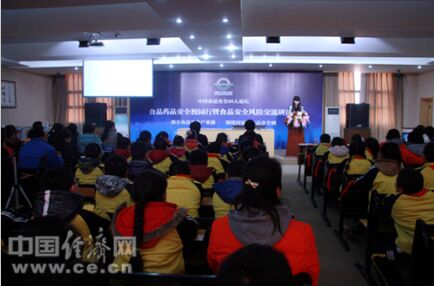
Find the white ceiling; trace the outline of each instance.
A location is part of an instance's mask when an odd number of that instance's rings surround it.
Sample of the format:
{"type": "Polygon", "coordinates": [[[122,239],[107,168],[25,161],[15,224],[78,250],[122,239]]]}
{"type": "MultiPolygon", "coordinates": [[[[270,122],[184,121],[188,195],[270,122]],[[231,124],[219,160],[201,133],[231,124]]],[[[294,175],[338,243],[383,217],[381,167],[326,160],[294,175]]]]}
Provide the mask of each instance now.
{"type": "Polygon", "coordinates": [[[55,73],[70,70],[84,59],[95,58],[153,58],[157,69],[208,70],[218,69],[241,70],[312,70],[335,71],[357,69],[362,71],[383,71],[420,72],[434,70],[434,1],[424,1],[324,0],[320,1],[304,0],[184,0],[150,0],[146,1],[130,0],[37,0],[3,0],[2,5],[2,44],[1,49],[3,65],[20,68],[39,64],[39,68],[31,70],[44,73],[55,73]],[[99,32],[103,47],[78,48],[78,41],[88,39],[92,32],[99,32]],[[355,36],[355,45],[342,45],[339,36],[355,36]],[[281,44],[265,44],[265,36],[281,36],[281,44]],[[146,46],[146,38],[162,38],[160,46],[146,46]],[[53,68],[40,68],[40,61],[46,61],[53,68]],[[184,21],[180,24],[176,23],[178,16],[184,21]],[[227,23],[220,21],[225,17],[229,19],[227,23]],[[235,50],[226,49],[230,43],[235,50]],[[205,53],[210,59],[204,58],[205,53]],[[190,40],[192,34],[196,37],[190,40]]]}

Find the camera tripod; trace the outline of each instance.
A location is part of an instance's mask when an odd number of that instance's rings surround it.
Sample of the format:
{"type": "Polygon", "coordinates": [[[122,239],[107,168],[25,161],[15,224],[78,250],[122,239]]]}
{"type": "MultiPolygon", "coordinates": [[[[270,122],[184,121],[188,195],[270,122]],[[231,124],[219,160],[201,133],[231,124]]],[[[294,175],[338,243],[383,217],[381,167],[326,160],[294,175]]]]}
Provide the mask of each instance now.
{"type": "Polygon", "coordinates": [[[5,206],[5,209],[11,208],[17,210],[21,209],[25,205],[20,205],[20,196],[22,196],[27,204],[29,208],[32,208],[32,205],[28,197],[22,187],[18,182],[18,178],[17,169],[16,159],[15,155],[11,158],[13,159],[14,177],[14,185],[13,185],[10,193],[5,206]]]}

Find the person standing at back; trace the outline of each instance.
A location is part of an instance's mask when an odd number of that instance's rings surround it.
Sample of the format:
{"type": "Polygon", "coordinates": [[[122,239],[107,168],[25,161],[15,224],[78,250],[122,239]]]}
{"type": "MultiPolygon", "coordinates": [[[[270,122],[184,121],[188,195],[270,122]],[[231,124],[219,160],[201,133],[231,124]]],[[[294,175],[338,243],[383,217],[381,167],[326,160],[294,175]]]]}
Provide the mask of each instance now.
{"type": "Polygon", "coordinates": [[[198,141],[202,146],[206,148],[208,145],[208,140],[207,136],[200,133],[201,127],[201,126],[200,122],[196,121],[192,121],[190,125],[190,130],[196,134],[196,137],[198,141]]]}

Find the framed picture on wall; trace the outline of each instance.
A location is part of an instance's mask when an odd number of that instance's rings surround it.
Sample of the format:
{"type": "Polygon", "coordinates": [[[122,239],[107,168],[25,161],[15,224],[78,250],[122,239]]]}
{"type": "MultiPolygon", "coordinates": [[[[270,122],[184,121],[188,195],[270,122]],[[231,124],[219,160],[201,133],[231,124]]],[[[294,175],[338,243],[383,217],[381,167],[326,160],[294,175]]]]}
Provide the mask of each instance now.
{"type": "Polygon", "coordinates": [[[16,108],[16,83],[12,81],[1,80],[1,108],[16,108]]]}

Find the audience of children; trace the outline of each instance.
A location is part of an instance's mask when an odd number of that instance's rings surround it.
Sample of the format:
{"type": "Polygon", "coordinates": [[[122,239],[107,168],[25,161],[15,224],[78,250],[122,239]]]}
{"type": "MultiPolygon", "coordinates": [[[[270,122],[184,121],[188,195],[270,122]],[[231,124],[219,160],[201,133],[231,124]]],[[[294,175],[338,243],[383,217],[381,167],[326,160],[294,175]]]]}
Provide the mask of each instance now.
{"type": "MultiPolygon", "coordinates": [[[[246,122],[246,132],[240,139],[237,153],[233,153],[226,134],[222,133],[211,144],[200,132],[200,122],[193,122],[186,140],[180,136],[175,136],[171,145],[168,132],[160,132],[155,138],[154,147],[150,144],[152,137],[150,131],[143,131],[135,143],[131,144],[128,138],[118,137],[114,123],[108,121],[100,141],[92,124],[85,124],[82,135],[77,136],[76,126],[56,124],[50,131],[49,143],[41,122],[35,122],[28,134],[30,141],[21,146],[15,127],[9,125],[2,130],[2,190],[5,182],[10,186],[12,173],[3,166],[11,166],[11,154],[18,154],[18,167],[23,174],[41,172],[41,190],[35,195],[32,224],[42,219],[60,219],[76,230],[85,242],[84,253],[88,252],[101,228],[107,233],[112,216],[112,229],[116,235],[136,237],[136,256],[117,256],[113,263],[120,265],[132,262],[134,271],[141,271],[180,274],[185,272],[185,250],[196,235],[197,225],[191,218],[199,218],[204,196],[210,196],[215,216],[208,247],[208,262],[211,269],[222,277],[225,272],[234,271],[223,279],[233,279],[239,268],[229,269],[223,259],[235,252],[233,257],[247,259],[249,249],[237,251],[247,244],[258,243],[267,246],[251,246],[259,252],[270,253],[262,260],[272,259],[273,249],[281,252],[280,261],[289,262],[290,270],[283,266],[282,270],[295,275],[304,271],[311,276],[314,286],[318,282],[319,265],[314,236],[311,227],[294,219],[288,208],[280,202],[282,171],[279,163],[263,154],[263,140],[254,130],[254,122],[246,122]],[[80,186],[96,186],[94,201],[79,194],[76,182],[80,186]],[[78,151],[85,156],[78,159],[78,151]],[[189,225],[188,232],[183,228],[189,225]]],[[[364,190],[375,189],[382,194],[400,194],[393,207],[392,214],[397,232],[396,244],[401,251],[410,255],[416,219],[423,219],[429,224],[434,224],[434,143],[424,143],[432,139],[429,128],[416,128],[409,136],[407,144],[403,143],[399,131],[395,129],[390,130],[380,148],[377,140],[368,137],[364,143],[360,136],[355,136],[347,149],[343,138],[333,138],[330,146],[330,135],[323,134],[314,152],[319,156],[325,156],[329,164],[346,164],[345,173],[350,176],[363,176],[354,183],[364,190]],[[401,169],[401,161],[407,166],[423,166],[418,169],[401,169]]],[[[260,279],[249,272],[246,263],[246,277],[260,279]]],[[[96,258],[89,255],[91,262],[96,258]]],[[[290,280],[283,280],[286,286],[290,280]]],[[[232,265],[229,257],[227,265],[232,265]]]]}

